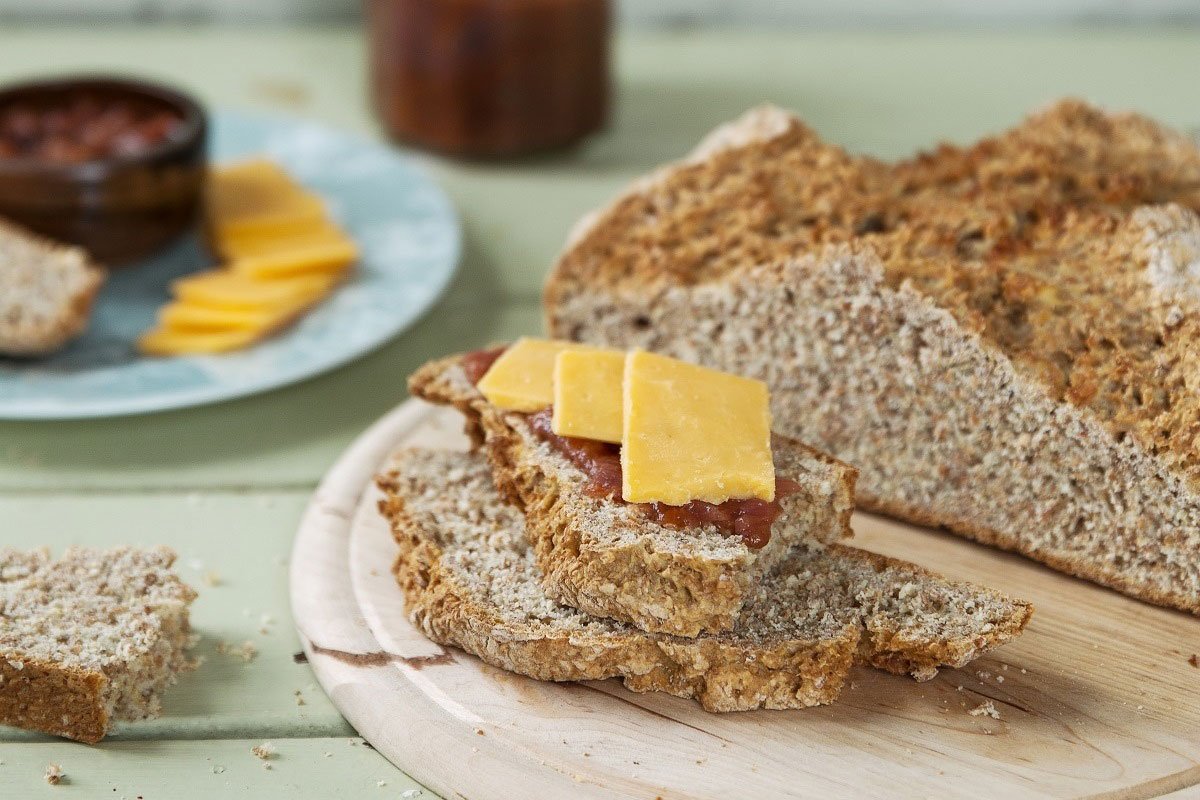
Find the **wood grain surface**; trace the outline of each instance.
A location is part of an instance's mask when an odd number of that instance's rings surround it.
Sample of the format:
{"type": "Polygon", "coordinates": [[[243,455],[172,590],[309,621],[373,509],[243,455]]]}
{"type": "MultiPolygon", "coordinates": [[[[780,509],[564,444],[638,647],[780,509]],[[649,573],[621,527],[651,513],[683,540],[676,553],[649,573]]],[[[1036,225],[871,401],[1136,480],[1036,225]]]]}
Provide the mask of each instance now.
{"type": "Polygon", "coordinates": [[[369,480],[391,451],[406,445],[464,448],[457,413],[411,400],[364,433],[323,480],[302,522],[292,558],[291,590],[294,615],[314,671],[338,708],[374,746],[415,778],[450,798],[661,797],[1037,797],[1150,798],[1200,785],[1200,670],[1188,661],[1200,648],[1200,620],[1132,600],[1025,560],[939,533],[860,513],[855,520],[857,545],[924,564],[955,578],[976,580],[1035,603],[1037,611],[1024,637],[961,670],[946,670],[927,684],[861,667],[836,705],[799,711],[708,714],[688,700],[626,691],[618,681],[555,684],[536,682],[486,665],[470,655],[429,642],[409,622],[389,568],[396,552],[387,525],[374,509],[378,494],[369,480]],[[999,716],[969,713],[990,702],[999,716]]]}

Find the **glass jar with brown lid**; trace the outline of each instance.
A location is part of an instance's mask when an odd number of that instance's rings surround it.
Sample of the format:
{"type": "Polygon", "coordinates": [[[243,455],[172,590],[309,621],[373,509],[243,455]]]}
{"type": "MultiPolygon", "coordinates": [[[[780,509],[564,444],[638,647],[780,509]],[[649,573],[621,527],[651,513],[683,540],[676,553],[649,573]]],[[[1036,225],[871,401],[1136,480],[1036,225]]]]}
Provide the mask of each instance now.
{"type": "Polygon", "coordinates": [[[495,156],[525,153],[570,144],[603,125],[609,104],[609,34],[611,15],[610,0],[367,0],[374,102],[386,128],[395,137],[432,150],[461,156],[495,156]]]}

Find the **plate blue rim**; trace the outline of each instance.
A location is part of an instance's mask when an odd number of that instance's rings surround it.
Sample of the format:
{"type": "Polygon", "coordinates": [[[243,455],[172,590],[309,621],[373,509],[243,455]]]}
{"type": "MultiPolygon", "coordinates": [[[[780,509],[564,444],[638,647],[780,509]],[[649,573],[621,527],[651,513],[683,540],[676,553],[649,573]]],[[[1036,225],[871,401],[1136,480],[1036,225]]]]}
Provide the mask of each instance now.
{"type": "MultiPolygon", "coordinates": [[[[288,115],[226,110],[221,110],[214,119],[214,129],[223,122],[255,127],[303,126],[307,130],[321,132],[362,148],[386,149],[411,177],[422,184],[421,189],[449,238],[443,262],[424,285],[426,295],[423,301],[404,310],[353,347],[317,352],[303,362],[272,370],[261,377],[247,379],[237,383],[211,383],[169,392],[157,392],[142,396],[111,399],[87,399],[73,405],[53,404],[49,407],[36,400],[22,402],[0,399],[0,420],[23,421],[109,418],[165,411],[212,404],[267,392],[312,378],[352,362],[374,351],[411,328],[442,298],[457,272],[462,252],[462,224],[452,201],[426,168],[405,152],[392,148],[385,142],[341,131],[327,125],[288,115]]],[[[226,356],[184,357],[180,360],[222,358],[226,356]]],[[[280,340],[293,335],[293,330],[280,334],[280,340]]],[[[216,160],[228,158],[227,154],[215,153],[216,160]]]]}

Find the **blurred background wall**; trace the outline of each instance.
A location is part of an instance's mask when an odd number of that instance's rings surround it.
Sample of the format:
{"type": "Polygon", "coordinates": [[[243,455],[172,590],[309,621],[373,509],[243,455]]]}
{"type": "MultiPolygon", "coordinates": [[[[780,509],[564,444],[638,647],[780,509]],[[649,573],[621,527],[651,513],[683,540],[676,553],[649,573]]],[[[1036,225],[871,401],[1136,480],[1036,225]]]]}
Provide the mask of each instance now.
{"type": "MultiPolygon", "coordinates": [[[[1060,25],[1178,24],[1200,22],[1200,0],[618,0],[619,18],[623,24],[657,27],[684,27],[718,25],[804,25],[839,28],[912,26],[926,28],[953,27],[1008,27],[1060,25]]],[[[360,14],[361,0],[0,0],[0,23],[165,22],[284,22],[307,23],[353,20],[360,14]]]]}

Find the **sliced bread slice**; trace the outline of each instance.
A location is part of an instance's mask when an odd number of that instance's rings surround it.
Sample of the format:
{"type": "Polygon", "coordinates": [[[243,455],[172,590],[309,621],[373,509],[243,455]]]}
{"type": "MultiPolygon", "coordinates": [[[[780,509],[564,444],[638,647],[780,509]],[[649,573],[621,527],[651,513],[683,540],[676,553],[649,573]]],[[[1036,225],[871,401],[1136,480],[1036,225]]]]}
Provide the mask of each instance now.
{"type": "Polygon", "coordinates": [[[966,148],[945,147],[907,162],[882,166],[819,141],[796,118],[777,110],[759,110],[715,135],[689,160],[659,171],[579,228],[547,280],[545,300],[550,335],[621,348],[637,347],[765,380],[770,387],[777,430],[812,443],[860,469],[859,505],[998,545],[1147,600],[1200,614],[1200,346],[1200,215],[1200,150],[1184,136],[1135,114],[1111,114],[1068,100],[1032,117],[1013,130],[966,148]]]}
{"type": "Polygon", "coordinates": [[[853,508],[854,469],[788,438],[774,437],[772,446],[777,473],[798,483],[799,491],[781,500],[782,513],[772,526],[769,543],[760,549],[749,548],[740,537],[727,536],[711,524],[683,531],[652,522],[638,507],[588,493],[588,476],[539,438],[524,414],[505,411],[489,403],[468,378],[459,356],[425,364],[410,380],[411,392],[433,402],[457,406],[467,417],[468,431],[485,445],[499,489],[527,514],[530,537],[542,571],[543,587],[552,598],[591,614],[622,620],[647,631],[689,636],[731,628],[752,584],[775,565],[802,538],[830,541],[850,535],[849,521],[853,508]]]}
{"type": "Polygon", "coordinates": [[[132,721],[159,715],[161,694],[189,665],[184,652],[189,642],[188,607],[196,595],[171,569],[175,554],[162,547],[149,550],[119,548],[108,551],[69,549],[55,562],[46,551],[21,552],[9,549],[0,550],[0,722],[95,744],[119,721],[132,721]]]}
{"type": "Polygon", "coordinates": [[[1020,634],[1032,612],[1031,606],[969,584],[952,583],[917,566],[842,545],[825,545],[812,540],[794,546],[769,574],[749,588],[743,609],[731,631],[690,638],[644,632],[624,623],[592,616],[552,600],[544,591],[523,516],[494,487],[491,470],[481,454],[446,451],[408,450],[399,453],[378,481],[386,496],[379,509],[390,520],[400,551],[393,570],[404,593],[410,618],[433,641],[462,648],[492,665],[543,680],[564,681],[619,677],[634,691],[659,691],[695,699],[708,711],[797,708],[832,702],[838,696],[853,663],[860,662],[923,679],[933,678],[940,666],[959,666],[1020,634]]]}
{"type": "Polygon", "coordinates": [[[92,303],[104,280],[104,271],[93,264],[84,249],[50,241],[9,223],[0,221],[0,355],[28,357],[48,354],[58,349],[83,331],[87,324],[92,303]]]}

